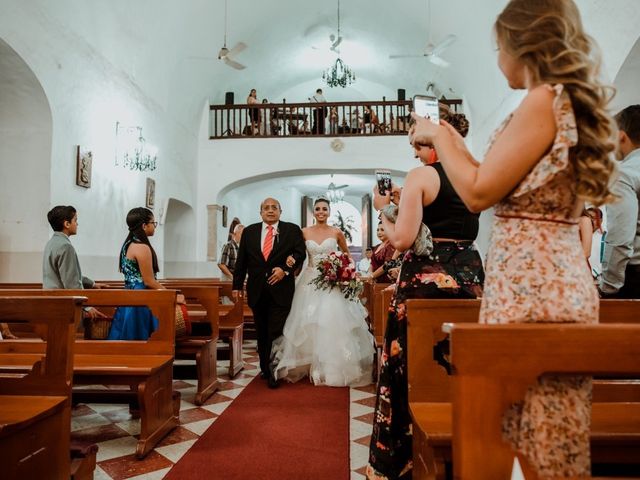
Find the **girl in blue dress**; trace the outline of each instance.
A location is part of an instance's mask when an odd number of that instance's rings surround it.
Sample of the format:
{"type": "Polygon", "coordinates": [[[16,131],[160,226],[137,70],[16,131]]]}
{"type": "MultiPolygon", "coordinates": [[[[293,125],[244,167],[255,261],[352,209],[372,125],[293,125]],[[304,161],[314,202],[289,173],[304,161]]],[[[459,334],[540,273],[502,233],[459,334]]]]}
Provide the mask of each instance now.
{"type": "MultiPolygon", "coordinates": [[[[129,211],[126,220],[129,229],[129,233],[121,249],[119,260],[119,271],[123,273],[126,289],[138,290],[143,289],[165,289],[165,287],[157,281],[156,276],[159,270],[157,256],[148,239],[154,235],[157,223],[151,210],[139,206],[129,211]]],[[[114,316],[108,339],[113,340],[146,340],[158,328],[158,321],[149,308],[144,306],[136,307],[119,307],[114,316]]]]}

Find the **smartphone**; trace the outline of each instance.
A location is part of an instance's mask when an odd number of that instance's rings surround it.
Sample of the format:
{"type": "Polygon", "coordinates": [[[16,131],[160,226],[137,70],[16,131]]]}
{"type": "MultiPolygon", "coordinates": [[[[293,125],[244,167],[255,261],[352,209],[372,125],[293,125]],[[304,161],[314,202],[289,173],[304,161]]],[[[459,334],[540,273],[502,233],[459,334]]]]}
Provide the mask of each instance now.
{"type": "Polygon", "coordinates": [[[378,189],[380,195],[386,195],[386,191],[391,191],[392,182],[391,181],[391,170],[376,170],[375,172],[378,189]]]}
{"type": "Polygon", "coordinates": [[[415,95],[413,98],[413,109],[416,114],[422,117],[429,118],[434,124],[439,124],[439,110],[438,101],[436,97],[431,96],[419,95],[415,95]]]}

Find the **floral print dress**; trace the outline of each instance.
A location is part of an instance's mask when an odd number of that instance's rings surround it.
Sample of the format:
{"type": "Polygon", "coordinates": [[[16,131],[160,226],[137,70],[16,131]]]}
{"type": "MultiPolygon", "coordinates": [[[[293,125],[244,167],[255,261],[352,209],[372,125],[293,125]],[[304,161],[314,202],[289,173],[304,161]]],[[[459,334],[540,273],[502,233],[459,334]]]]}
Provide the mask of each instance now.
{"type": "Polygon", "coordinates": [[[484,274],[481,259],[472,241],[448,242],[434,242],[434,250],[429,256],[417,256],[410,251],[404,256],[395,294],[390,305],[381,361],[381,367],[377,388],[376,406],[370,448],[369,462],[366,472],[369,480],[411,479],[412,461],[412,426],[408,402],[406,300],[420,298],[476,298],[481,296],[484,274]]]}
{"type": "MultiPolygon", "coordinates": [[[[597,323],[599,302],[597,292],[584,259],[579,240],[578,223],[577,175],[569,157],[569,149],[577,143],[577,131],[570,98],[562,85],[546,86],[555,93],[554,108],[557,132],[552,148],[534,167],[512,193],[497,205],[486,266],[486,279],[480,315],[480,323],[569,322],[597,323]]],[[[589,437],[591,400],[591,382],[588,377],[542,376],[536,385],[530,387],[522,403],[514,406],[505,415],[503,429],[505,436],[543,477],[588,476],[590,472],[589,437]]],[[[510,116],[494,134],[490,146],[509,121],[510,116]]]]}

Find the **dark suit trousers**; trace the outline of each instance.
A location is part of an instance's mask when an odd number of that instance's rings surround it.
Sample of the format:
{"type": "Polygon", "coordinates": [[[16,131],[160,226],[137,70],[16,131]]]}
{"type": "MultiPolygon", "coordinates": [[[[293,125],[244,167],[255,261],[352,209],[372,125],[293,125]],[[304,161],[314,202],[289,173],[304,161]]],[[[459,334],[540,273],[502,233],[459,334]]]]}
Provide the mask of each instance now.
{"type": "Polygon", "coordinates": [[[614,298],[631,299],[640,299],[640,265],[634,265],[628,264],[625,270],[625,283],[618,293],[613,296],[614,298]]]}
{"type": "Polygon", "coordinates": [[[280,306],[275,303],[272,298],[268,288],[264,288],[256,305],[252,308],[257,335],[258,350],[260,361],[260,368],[263,373],[270,375],[270,361],[272,345],[273,341],[282,335],[285,322],[291,308],[290,304],[286,306],[280,306]]]}

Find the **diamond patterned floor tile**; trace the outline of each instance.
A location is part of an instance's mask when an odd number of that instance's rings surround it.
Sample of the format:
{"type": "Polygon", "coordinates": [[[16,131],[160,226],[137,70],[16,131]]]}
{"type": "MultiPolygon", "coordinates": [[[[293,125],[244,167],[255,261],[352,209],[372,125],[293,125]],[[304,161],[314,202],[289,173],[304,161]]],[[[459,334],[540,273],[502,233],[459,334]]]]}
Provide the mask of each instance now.
{"type": "MultiPolygon", "coordinates": [[[[80,404],[73,409],[73,437],[98,443],[98,465],[94,473],[94,480],[161,480],[169,471],[171,466],[181,458],[197,440],[231,404],[243,390],[259,373],[259,359],[256,354],[256,340],[249,340],[243,346],[244,369],[231,380],[228,375],[229,360],[218,361],[219,390],[200,407],[193,404],[197,383],[194,379],[174,380],[173,389],[181,392],[180,415],[181,425],[168,434],[144,460],[137,460],[134,454],[140,427],[140,420],[131,418],[127,406],[116,404],[80,404]]],[[[365,480],[364,472],[368,457],[368,450],[373,418],[373,407],[375,403],[375,385],[350,389],[350,459],[352,480],[365,480]]],[[[103,386],[88,386],[88,388],[107,388],[103,386]]]]}

